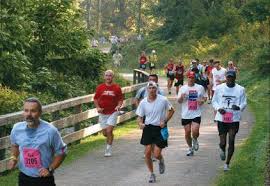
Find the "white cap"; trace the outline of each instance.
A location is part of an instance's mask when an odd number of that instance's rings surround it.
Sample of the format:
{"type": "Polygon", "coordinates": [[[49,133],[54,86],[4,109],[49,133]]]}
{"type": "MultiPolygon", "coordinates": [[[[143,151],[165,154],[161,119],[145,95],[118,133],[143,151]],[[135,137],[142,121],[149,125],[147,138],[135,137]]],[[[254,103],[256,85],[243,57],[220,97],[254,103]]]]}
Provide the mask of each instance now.
{"type": "Polygon", "coordinates": [[[229,61],[228,64],[233,64],[233,61],[229,61]]]}
{"type": "Polygon", "coordinates": [[[153,81],[149,81],[147,85],[147,87],[157,87],[155,88],[159,87],[156,85],[158,84],[153,81]]]}
{"type": "Polygon", "coordinates": [[[154,50],[152,50],[152,53],[156,53],[156,51],[154,50]]]}

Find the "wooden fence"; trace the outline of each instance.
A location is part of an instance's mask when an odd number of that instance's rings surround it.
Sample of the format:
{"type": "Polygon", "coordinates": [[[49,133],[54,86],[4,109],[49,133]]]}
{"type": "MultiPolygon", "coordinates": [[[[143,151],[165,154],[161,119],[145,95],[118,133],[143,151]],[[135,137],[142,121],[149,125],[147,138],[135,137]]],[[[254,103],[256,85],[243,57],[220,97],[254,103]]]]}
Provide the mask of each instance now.
{"type": "MultiPolygon", "coordinates": [[[[83,111],[83,105],[93,103],[94,94],[84,95],[86,96],[77,97],[43,106],[43,114],[50,114],[58,117],[53,117],[54,119],[50,122],[60,131],[68,127],[72,127],[81,122],[97,117],[98,115],[96,108],[90,109],[83,111]],[[75,113],[63,118],[59,117],[59,112],[71,108],[75,111],[75,113]]],[[[102,130],[100,124],[95,124],[89,126],[62,136],[65,143],[69,144],[96,133],[102,130]]],[[[146,85],[148,73],[135,69],[133,74],[134,74],[133,80],[134,84],[130,86],[122,88],[123,94],[132,93],[133,96],[137,90],[142,87],[146,85]]],[[[22,111],[0,116],[0,126],[7,126],[23,120],[22,111]]],[[[122,115],[118,116],[117,120],[117,124],[125,121],[135,117],[135,110],[133,106],[131,110],[122,115]]],[[[9,135],[0,138],[0,150],[7,150],[11,147],[9,135]]],[[[8,169],[7,163],[8,165],[9,157],[4,159],[0,160],[0,173],[8,169]]],[[[127,107],[133,105],[133,97],[124,100],[123,107],[127,107]]],[[[7,152],[7,156],[9,155],[7,152]]]]}

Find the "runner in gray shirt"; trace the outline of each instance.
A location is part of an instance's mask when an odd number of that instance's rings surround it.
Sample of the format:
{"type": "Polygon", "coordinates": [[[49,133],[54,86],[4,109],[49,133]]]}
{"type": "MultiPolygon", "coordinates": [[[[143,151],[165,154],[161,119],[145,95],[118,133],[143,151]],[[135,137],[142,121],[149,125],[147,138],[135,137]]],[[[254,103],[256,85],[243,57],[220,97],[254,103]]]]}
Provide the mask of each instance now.
{"type": "Polygon", "coordinates": [[[141,101],[137,109],[136,113],[138,116],[138,124],[141,129],[143,129],[142,137],[140,143],[145,146],[145,161],[148,168],[151,174],[149,181],[151,183],[156,182],[156,178],[153,169],[153,163],[151,157],[152,145],[154,145],[154,155],[159,161],[159,170],[160,174],[164,174],[165,168],[164,159],[161,153],[163,148],[167,147],[167,140],[162,137],[161,131],[166,125],[172,116],[174,112],[174,108],[172,107],[170,102],[168,101],[166,97],[157,94],[157,89],[158,87],[156,83],[151,80],[147,85],[148,96],[141,101]],[[145,117],[145,120],[142,118],[145,117]]]}

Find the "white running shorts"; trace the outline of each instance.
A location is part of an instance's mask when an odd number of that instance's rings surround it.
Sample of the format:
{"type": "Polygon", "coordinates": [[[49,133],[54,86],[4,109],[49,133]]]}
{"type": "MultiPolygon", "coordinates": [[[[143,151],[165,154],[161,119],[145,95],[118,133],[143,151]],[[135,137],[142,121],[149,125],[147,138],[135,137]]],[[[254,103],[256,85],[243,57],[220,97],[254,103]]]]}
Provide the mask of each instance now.
{"type": "Polygon", "coordinates": [[[112,126],[116,126],[117,118],[117,117],[119,114],[118,110],[117,112],[116,110],[114,113],[106,115],[107,114],[99,114],[99,122],[102,128],[103,129],[109,126],[109,125],[112,126]]]}

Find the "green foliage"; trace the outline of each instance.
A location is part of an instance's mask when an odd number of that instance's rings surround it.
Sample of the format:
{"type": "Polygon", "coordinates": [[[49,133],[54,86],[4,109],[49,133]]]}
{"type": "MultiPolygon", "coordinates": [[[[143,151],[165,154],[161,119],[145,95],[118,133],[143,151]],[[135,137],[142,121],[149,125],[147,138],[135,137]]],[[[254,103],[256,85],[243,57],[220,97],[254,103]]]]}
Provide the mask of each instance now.
{"type": "Polygon", "coordinates": [[[0,115],[3,114],[20,110],[22,108],[23,102],[26,97],[26,93],[24,92],[16,92],[6,87],[0,85],[0,106],[1,104],[0,111],[0,115]]]}
{"type": "Polygon", "coordinates": [[[267,0],[253,0],[251,1],[250,1],[241,8],[241,12],[240,13],[244,19],[245,19],[249,22],[255,22],[257,21],[262,22],[268,19],[270,15],[270,2],[267,0]]]}

